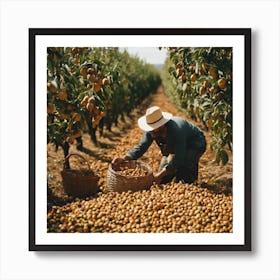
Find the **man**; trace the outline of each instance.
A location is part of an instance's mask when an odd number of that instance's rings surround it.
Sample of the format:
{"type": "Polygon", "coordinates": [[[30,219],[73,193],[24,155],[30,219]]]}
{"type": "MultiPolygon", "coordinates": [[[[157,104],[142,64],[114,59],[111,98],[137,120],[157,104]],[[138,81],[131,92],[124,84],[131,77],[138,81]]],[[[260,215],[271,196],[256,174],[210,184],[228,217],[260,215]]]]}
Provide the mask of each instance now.
{"type": "Polygon", "coordinates": [[[126,155],[122,158],[115,158],[112,162],[113,165],[117,165],[126,160],[135,160],[141,157],[148,149],[154,140],[159,147],[163,156],[161,162],[158,173],[154,174],[154,182],[163,184],[170,182],[175,177],[177,183],[180,180],[186,183],[191,183],[198,179],[198,163],[200,158],[206,149],[206,141],[203,132],[197,127],[180,117],[176,117],[167,112],[162,112],[157,105],[147,109],[145,115],[138,119],[138,126],[145,132],[139,144],[126,153],[126,155]]]}

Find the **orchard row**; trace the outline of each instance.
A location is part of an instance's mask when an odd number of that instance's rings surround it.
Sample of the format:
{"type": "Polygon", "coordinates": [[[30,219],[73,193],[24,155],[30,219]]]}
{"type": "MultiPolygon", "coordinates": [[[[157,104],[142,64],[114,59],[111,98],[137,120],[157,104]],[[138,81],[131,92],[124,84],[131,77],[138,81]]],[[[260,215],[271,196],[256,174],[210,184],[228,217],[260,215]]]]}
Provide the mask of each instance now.
{"type": "Polygon", "coordinates": [[[113,124],[118,126],[118,120],[128,114],[162,83],[165,91],[186,113],[189,117],[202,122],[207,130],[211,130],[213,136],[210,145],[211,149],[216,152],[216,160],[224,164],[229,160],[228,152],[232,150],[232,48],[185,48],[173,47],[167,48],[168,56],[161,74],[154,66],[145,63],[137,57],[129,55],[126,51],[122,52],[117,48],[77,48],[48,47],[47,52],[47,83],[48,142],[54,143],[57,147],[62,146],[66,157],[70,145],[76,142],[78,148],[83,148],[82,137],[83,133],[89,133],[93,142],[97,143],[96,132],[98,128],[102,136],[104,127],[110,131],[113,124]]]}
{"type": "Polygon", "coordinates": [[[79,148],[82,148],[82,133],[89,133],[93,142],[97,143],[96,134],[98,128],[102,135],[104,127],[110,131],[113,124],[117,125],[119,118],[127,115],[138,105],[152,92],[154,92],[161,82],[158,70],[151,65],[145,63],[136,56],[130,56],[127,51],[122,52],[117,48],[81,48],[75,47],[71,48],[53,47],[47,48],[47,87],[48,141],[56,145],[56,147],[62,146],[66,155],[68,154],[69,146],[76,141],[79,148]]]}

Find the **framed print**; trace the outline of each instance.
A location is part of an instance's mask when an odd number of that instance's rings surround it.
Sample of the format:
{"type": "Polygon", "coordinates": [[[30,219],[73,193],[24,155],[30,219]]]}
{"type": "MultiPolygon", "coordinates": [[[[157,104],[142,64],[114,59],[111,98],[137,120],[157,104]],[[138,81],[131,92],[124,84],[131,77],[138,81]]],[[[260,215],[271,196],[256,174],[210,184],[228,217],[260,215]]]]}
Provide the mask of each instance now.
{"type": "Polygon", "coordinates": [[[29,29],[29,173],[29,250],[34,251],[197,251],[251,251],[251,29],[223,29],[29,29]]]}

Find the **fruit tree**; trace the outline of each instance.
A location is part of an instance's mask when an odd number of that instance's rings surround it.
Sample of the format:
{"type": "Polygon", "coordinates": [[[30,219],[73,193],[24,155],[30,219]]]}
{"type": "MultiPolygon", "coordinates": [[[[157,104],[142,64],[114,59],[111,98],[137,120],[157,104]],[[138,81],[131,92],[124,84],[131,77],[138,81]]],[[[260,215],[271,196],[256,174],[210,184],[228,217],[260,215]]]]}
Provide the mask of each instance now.
{"type": "Polygon", "coordinates": [[[191,118],[202,122],[206,129],[211,130],[214,138],[210,144],[211,149],[216,152],[216,161],[225,164],[229,161],[228,152],[232,150],[232,55],[232,48],[219,48],[215,47],[203,48],[195,48],[169,47],[168,52],[169,56],[164,65],[163,82],[166,91],[173,99],[176,103],[184,109],[191,118]]]}

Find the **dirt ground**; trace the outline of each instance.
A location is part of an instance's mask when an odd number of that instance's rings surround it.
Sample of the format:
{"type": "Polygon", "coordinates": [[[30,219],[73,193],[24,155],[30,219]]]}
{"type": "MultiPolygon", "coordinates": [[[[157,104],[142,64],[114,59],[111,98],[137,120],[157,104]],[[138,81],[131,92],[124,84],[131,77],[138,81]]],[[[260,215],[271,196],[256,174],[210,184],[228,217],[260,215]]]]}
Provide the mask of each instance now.
{"type": "MultiPolygon", "coordinates": [[[[168,233],[172,232],[195,233],[200,233],[204,232],[213,233],[233,232],[232,177],[232,159],[226,166],[219,166],[215,161],[214,153],[210,151],[211,133],[204,131],[208,142],[206,151],[199,163],[199,180],[192,184],[177,183],[173,181],[167,184],[161,185],[153,184],[146,190],[131,192],[113,192],[109,190],[107,182],[108,167],[114,157],[124,156],[126,152],[139,142],[143,133],[138,127],[137,121],[140,116],[144,115],[147,108],[154,105],[160,106],[163,111],[169,112],[174,115],[186,117],[161,91],[151,95],[128,117],[121,121],[118,127],[113,127],[111,132],[105,130],[103,136],[97,135],[98,145],[93,144],[88,134],[83,136],[83,149],[78,151],[75,144],[70,147],[70,154],[75,153],[82,155],[94,171],[100,175],[99,190],[96,194],[85,197],[73,197],[66,194],[63,187],[61,172],[63,168],[63,152],[61,148],[56,152],[53,145],[48,145],[47,153],[48,195],[47,232],[68,232],[72,233],[79,232],[105,232],[150,233],[168,233]]],[[[161,159],[161,153],[154,142],[140,160],[149,164],[155,174],[156,173],[161,159]]],[[[71,169],[77,169],[88,168],[84,161],[72,155],[70,161],[71,169]]]]}

